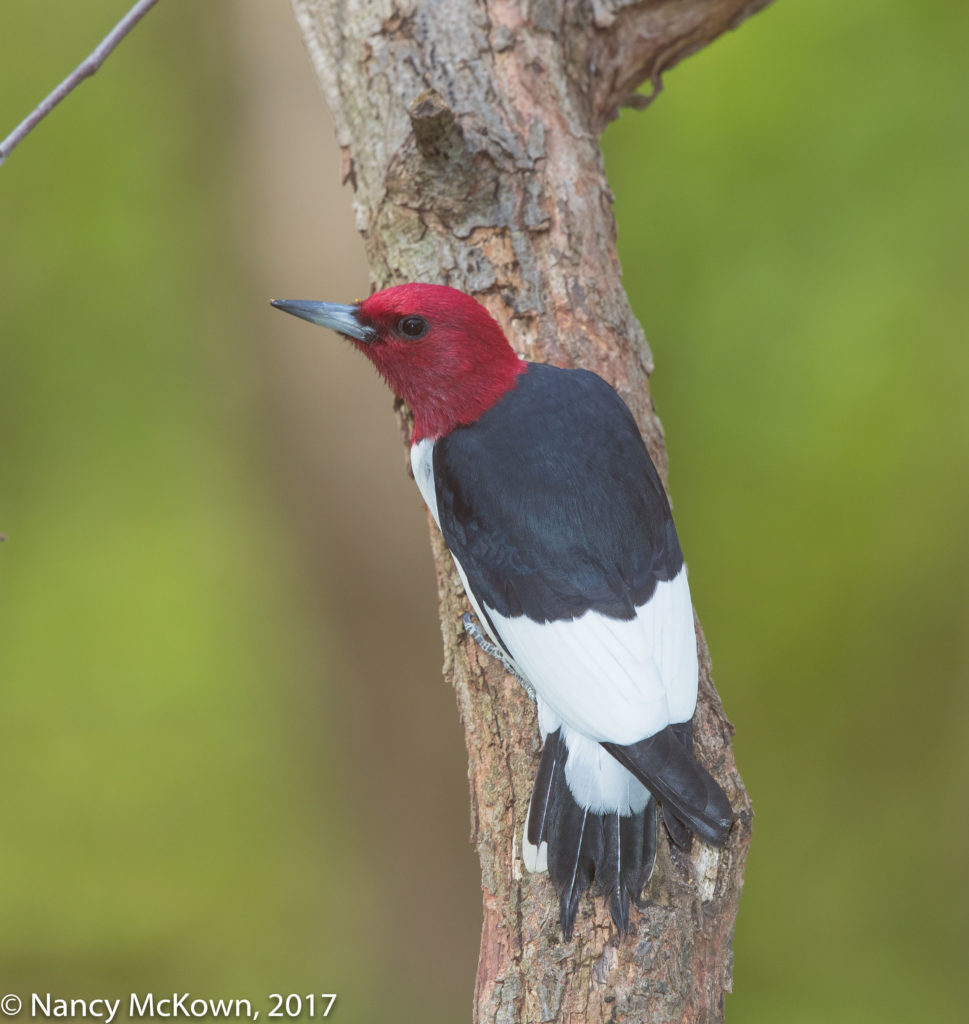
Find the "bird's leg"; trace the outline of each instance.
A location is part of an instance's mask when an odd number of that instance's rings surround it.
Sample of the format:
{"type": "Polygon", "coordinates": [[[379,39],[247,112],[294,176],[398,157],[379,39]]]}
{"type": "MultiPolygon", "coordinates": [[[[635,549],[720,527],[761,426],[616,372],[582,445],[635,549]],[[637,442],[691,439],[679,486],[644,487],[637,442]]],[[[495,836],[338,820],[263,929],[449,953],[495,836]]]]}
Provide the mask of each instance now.
{"type": "Polygon", "coordinates": [[[531,699],[535,700],[535,693],[533,689],[512,663],[502,648],[490,640],[482,629],[475,621],[471,613],[467,612],[462,615],[462,624],[467,635],[475,641],[484,653],[499,660],[506,672],[514,677],[523,687],[531,699]]]}

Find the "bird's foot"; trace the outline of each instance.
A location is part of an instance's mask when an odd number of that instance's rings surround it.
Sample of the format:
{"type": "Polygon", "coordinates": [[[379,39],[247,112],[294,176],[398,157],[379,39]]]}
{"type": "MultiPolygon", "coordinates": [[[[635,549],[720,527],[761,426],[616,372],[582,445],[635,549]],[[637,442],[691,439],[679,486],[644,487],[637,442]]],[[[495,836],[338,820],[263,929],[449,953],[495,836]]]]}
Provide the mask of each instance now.
{"type": "Polygon", "coordinates": [[[534,690],[522,676],[501,647],[490,640],[475,620],[471,613],[467,612],[462,615],[462,625],[467,635],[476,642],[480,649],[486,654],[499,660],[506,672],[514,677],[522,686],[531,698],[535,699],[534,690]]]}

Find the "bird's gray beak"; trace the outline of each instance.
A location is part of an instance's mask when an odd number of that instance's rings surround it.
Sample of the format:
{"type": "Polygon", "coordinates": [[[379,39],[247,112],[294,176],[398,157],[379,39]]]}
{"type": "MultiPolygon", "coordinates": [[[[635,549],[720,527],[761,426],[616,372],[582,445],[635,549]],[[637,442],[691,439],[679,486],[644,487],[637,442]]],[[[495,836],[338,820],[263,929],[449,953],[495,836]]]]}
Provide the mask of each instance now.
{"type": "Polygon", "coordinates": [[[271,305],[286,312],[320,326],[331,328],[339,333],[368,344],[376,340],[376,331],[371,327],[360,323],[357,317],[357,306],[315,301],[285,300],[272,300],[271,305]]]}

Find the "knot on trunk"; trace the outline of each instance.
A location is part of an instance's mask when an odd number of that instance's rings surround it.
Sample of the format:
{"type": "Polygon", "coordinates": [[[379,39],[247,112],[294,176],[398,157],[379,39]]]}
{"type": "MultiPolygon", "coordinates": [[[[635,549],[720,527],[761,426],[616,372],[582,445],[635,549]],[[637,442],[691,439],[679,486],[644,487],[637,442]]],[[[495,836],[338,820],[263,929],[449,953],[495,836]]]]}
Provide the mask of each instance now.
{"type": "Polygon", "coordinates": [[[428,89],[419,95],[409,106],[408,113],[415,136],[418,149],[425,160],[435,162],[451,160],[460,154],[464,148],[464,137],[453,112],[439,93],[432,89],[428,89]]]}

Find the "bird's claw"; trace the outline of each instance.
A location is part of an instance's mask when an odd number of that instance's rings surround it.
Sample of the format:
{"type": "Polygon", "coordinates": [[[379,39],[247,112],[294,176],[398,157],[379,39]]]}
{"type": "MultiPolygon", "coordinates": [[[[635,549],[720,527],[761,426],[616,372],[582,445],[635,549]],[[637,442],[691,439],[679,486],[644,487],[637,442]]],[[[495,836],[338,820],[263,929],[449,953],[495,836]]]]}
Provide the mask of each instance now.
{"type": "Polygon", "coordinates": [[[484,631],[478,624],[470,612],[462,614],[462,625],[466,634],[473,639],[484,653],[499,660],[506,672],[514,677],[522,686],[531,698],[535,698],[534,690],[522,676],[510,660],[504,650],[488,638],[484,631]]]}

